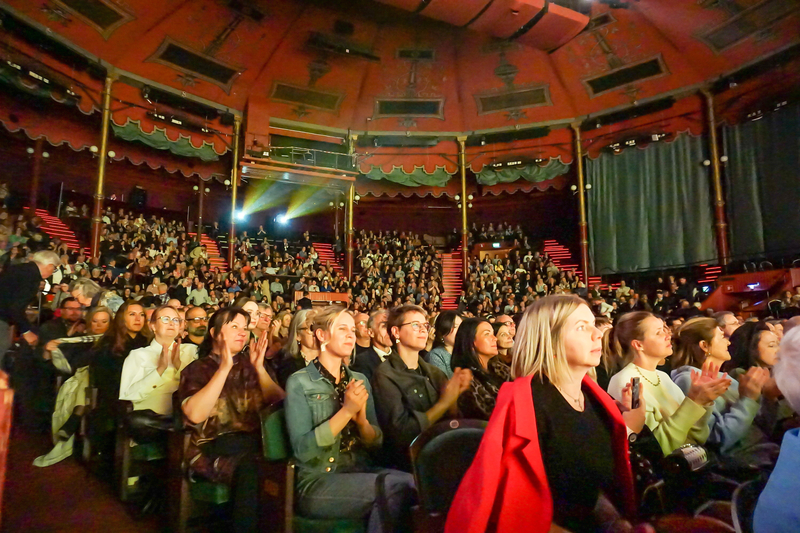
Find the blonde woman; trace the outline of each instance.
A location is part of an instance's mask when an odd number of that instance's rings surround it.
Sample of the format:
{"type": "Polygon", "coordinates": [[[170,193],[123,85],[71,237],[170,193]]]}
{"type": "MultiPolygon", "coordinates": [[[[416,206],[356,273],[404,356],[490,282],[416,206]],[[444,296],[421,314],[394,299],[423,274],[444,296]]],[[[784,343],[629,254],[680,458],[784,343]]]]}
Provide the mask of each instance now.
{"type": "Polygon", "coordinates": [[[630,362],[609,380],[608,392],[613,397],[621,401],[624,389],[632,378],[639,377],[647,407],[646,424],[655,437],[665,456],[686,443],[701,444],[705,443],[709,435],[708,423],[715,400],[727,390],[731,380],[725,377],[718,377],[718,368],[709,362],[701,372],[691,372],[690,383],[686,394],[671,379],[667,374],[655,368],[673,353],[671,332],[661,319],[644,310],[624,314],[611,331],[608,345],[616,359],[630,362]]]}
{"type": "Polygon", "coordinates": [[[408,529],[408,517],[400,516],[409,509],[414,495],[413,477],[408,473],[370,467],[367,451],[381,447],[383,435],[377,421],[370,384],[363,374],[351,370],[344,364],[355,346],[355,321],[343,307],[328,306],[314,317],[314,334],[320,346],[319,356],[303,369],[294,373],[287,381],[286,420],[294,455],[298,462],[297,508],[300,515],[317,518],[364,518],[370,533],[389,533],[384,522],[396,523],[399,531],[408,529]],[[384,492],[385,498],[378,499],[379,490],[384,492]]]}
{"type": "MultiPolygon", "coordinates": [[[[588,370],[600,363],[601,336],[588,305],[577,296],[547,296],[532,304],[522,317],[512,352],[512,376],[517,380],[503,385],[477,455],[461,484],[449,512],[445,532],[450,533],[508,532],[628,531],[632,525],[621,514],[632,516],[634,509],[633,479],[628,458],[626,425],[642,424],[642,408],[622,414],[617,404],[587,376],[588,370]]],[[[631,402],[631,388],[627,386],[623,400],[629,410],[631,402]]]]}

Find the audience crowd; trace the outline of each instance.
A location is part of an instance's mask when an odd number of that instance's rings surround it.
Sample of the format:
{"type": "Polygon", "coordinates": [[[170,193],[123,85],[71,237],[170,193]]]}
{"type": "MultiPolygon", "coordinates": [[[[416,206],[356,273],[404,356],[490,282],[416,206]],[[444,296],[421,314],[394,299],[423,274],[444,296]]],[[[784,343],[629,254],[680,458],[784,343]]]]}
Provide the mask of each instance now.
{"type": "MultiPolygon", "coordinates": [[[[721,474],[739,483],[770,477],[756,513],[756,531],[797,531],[800,527],[792,496],[800,487],[791,470],[800,464],[798,440],[800,386],[800,319],[745,318],[728,311],[702,311],[695,305],[699,293],[686,278],[661,280],[653,295],[640,294],[622,282],[615,288],[585,287],[572,270],[561,271],[547,254],[532,247],[518,225],[473,226],[474,241],[503,239],[516,245],[507,257],[472,258],[457,309],[442,311],[442,263],[437,249],[409,232],[359,232],[353,281],[348,283],[335,264],[322,263],[307,232],[298,243],[269,239],[261,227],[251,238],[245,231],[233,243],[236,258],[227,273],[212,265],[207,250],[179,221],[106,210],[99,259],[74,251],[42,232],[40,220],[1,214],[0,243],[5,246],[0,277],[0,329],[2,357],[10,346],[10,325],[16,326],[20,342],[7,366],[22,390],[23,424],[48,427],[55,448],[34,463],[43,468],[72,456],[77,438],[89,440],[100,459],[115,457],[115,438],[121,430],[137,445],[165,446],[176,415],[190,434],[185,456],[192,480],[231,486],[233,531],[258,531],[265,464],[262,449],[262,412],[280,404],[285,412],[287,446],[296,463],[295,513],[310,520],[362,520],[368,532],[411,531],[411,510],[421,499],[409,446],[437,422],[465,418],[488,422],[472,465],[454,465],[466,472],[450,507],[445,530],[452,533],[494,531],[627,531],[672,512],[691,513],[710,497],[708,473],[694,471],[666,486],[669,509],[648,507],[653,476],[670,477],[666,461],[704,450],[721,474]],[[348,293],[350,306],[312,307],[312,292],[348,293]],[[24,309],[38,297],[42,302],[39,327],[24,309]]],[[[145,496],[159,488],[157,474],[145,496]]]]}

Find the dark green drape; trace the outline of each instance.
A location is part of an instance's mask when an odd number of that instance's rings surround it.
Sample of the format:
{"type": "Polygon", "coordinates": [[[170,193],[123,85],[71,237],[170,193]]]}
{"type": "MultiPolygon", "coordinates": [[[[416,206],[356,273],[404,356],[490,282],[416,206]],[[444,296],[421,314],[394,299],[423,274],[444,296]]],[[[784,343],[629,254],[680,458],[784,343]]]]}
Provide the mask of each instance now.
{"type": "Polygon", "coordinates": [[[713,236],[713,220],[709,170],[702,164],[707,152],[705,139],[684,134],[671,143],[654,143],[644,149],[629,148],[617,155],[604,153],[595,160],[587,159],[586,170],[587,183],[593,186],[587,193],[589,240],[594,274],[605,274],[615,272],[629,272],[717,260],[716,247],[713,236]]]}
{"type": "Polygon", "coordinates": [[[751,259],[768,253],[793,253],[800,250],[800,105],[796,104],[766,115],[760,120],[748,122],[723,129],[725,152],[729,159],[725,168],[726,182],[726,209],[730,231],[731,250],[734,259],[751,259]]]}

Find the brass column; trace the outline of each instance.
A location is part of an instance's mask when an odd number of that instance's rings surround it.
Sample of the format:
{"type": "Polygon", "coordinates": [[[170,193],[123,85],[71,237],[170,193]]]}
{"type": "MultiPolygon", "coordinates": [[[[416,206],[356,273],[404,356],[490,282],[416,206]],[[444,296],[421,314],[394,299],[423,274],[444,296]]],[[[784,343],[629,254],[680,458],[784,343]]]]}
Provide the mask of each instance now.
{"type": "Polygon", "coordinates": [[[92,218],[91,245],[91,249],[92,257],[99,258],[100,254],[100,236],[103,224],[102,219],[104,192],[104,182],[106,165],[108,154],[108,136],[110,119],[111,93],[114,78],[110,73],[106,78],[103,92],[101,136],[98,161],[98,168],[92,218]]]}
{"type": "Polygon", "coordinates": [[[347,235],[346,254],[346,273],[348,281],[352,280],[353,272],[354,236],[354,225],[353,220],[355,196],[355,183],[352,183],[349,188],[346,209],[346,231],[347,235]]]}
{"type": "Polygon", "coordinates": [[[228,240],[228,266],[232,270],[234,262],[234,246],[236,235],[236,218],[237,198],[239,175],[239,142],[241,123],[241,116],[235,114],[234,119],[233,150],[233,159],[231,173],[231,186],[232,190],[231,203],[231,213],[230,228],[228,240]]]}
{"type": "Polygon", "coordinates": [[[198,177],[199,187],[198,211],[197,222],[197,242],[201,242],[203,234],[203,209],[205,190],[205,185],[202,179],[198,177]]]}
{"type": "Polygon", "coordinates": [[[457,137],[459,148],[459,166],[461,181],[461,212],[462,226],[461,230],[462,248],[462,279],[467,281],[469,277],[468,270],[468,244],[468,224],[467,213],[468,205],[466,183],[466,165],[465,144],[467,137],[457,137]]]}
{"type": "Polygon", "coordinates": [[[721,181],[721,174],[715,116],[713,95],[707,90],[703,90],[702,93],[705,99],[707,118],[707,123],[712,175],[712,181],[714,192],[714,203],[715,225],[719,264],[724,266],[729,263],[730,257],[724,199],[721,181]]]}
{"type": "Polygon", "coordinates": [[[38,206],[38,193],[40,178],[43,140],[41,137],[37,139],[36,138],[33,156],[33,163],[29,202],[29,208],[32,216],[34,215],[38,206]]]}
{"type": "Polygon", "coordinates": [[[574,132],[575,154],[576,165],[578,181],[579,211],[579,237],[581,269],[583,273],[583,281],[587,288],[589,287],[589,264],[588,241],[585,190],[584,170],[583,165],[583,155],[581,141],[580,125],[574,122],[571,126],[574,132]]]}

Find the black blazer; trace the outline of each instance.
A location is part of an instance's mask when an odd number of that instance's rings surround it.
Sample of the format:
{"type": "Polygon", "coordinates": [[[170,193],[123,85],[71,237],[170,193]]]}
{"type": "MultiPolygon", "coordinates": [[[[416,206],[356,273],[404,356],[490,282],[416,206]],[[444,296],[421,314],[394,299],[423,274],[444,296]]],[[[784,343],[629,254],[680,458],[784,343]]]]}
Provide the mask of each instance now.
{"type": "Polygon", "coordinates": [[[351,370],[364,374],[372,384],[374,371],[382,362],[379,356],[372,346],[368,348],[360,351],[357,351],[353,361],[350,366],[351,370]]]}
{"type": "Polygon", "coordinates": [[[384,434],[384,446],[387,461],[396,468],[410,472],[409,444],[424,430],[431,425],[425,413],[439,400],[439,393],[447,381],[446,375],[440,370],[420,358],[418,363],[420,372],[408,368],[396,352],[392,352],[375,370],[371,381],[378,419],[384,434]]]}

